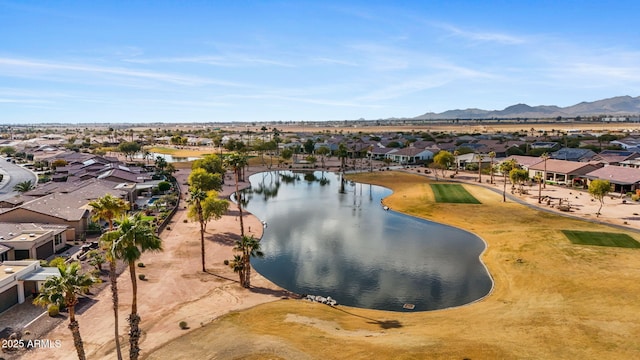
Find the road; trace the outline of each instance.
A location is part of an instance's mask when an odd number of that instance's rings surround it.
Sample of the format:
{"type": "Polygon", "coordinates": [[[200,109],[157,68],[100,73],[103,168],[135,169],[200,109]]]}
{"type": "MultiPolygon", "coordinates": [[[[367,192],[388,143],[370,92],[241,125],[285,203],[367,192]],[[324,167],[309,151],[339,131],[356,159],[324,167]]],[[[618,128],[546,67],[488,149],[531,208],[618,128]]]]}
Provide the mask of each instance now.
{"type": "Polygon", "coordinates": [[[18,183],[31,180],[34,185],[36,183],[37,179],[36,175],[31,171],[13,163],[8,161],[4,157],[0,157],[0,172],[10,177],[9,181],[3,180],[0,184],[0,200],[11,198],[19,193],[13,190],[14,186],[18,183]]]}

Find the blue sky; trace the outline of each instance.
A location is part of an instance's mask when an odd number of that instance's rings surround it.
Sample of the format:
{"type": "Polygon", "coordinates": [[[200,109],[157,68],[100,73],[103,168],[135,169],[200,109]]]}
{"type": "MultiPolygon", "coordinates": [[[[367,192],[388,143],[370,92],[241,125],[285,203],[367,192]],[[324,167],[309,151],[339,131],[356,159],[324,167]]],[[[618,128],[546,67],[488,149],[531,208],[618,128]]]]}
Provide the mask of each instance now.
{"type": "Polygon", "coordinates": [[[72,123],[112,123],[336,120],[365,118],[414,117],[424,113],[466,108],[499,109],[518,103],[565,106],[621,95],[640,96],[640,1],[628,1],[246,1],[0,1],[0,124],[57,122],[72,123]]]}

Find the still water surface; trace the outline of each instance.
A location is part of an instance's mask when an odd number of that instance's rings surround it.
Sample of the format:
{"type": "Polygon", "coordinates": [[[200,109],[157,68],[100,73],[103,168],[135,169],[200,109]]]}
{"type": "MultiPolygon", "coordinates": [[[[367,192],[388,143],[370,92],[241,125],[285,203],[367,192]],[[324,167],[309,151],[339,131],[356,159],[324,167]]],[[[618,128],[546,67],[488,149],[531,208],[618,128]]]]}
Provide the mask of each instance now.
{"type": "Polygon", "coordinates": [[[256,270],[274,283],[295,293],[331,296],[341,304],[358,307],[384,310],[403,311],[403,304],[415,304],[415,311],[433,310],[462,305],[476,300],[488,294],[493,283],[479,257],[486,245],[480,238],[463,230],[385,210],[381,205],[381,199],[391,194],[389,189],[373,185],[345,182],[342,193],[339,175],[327,172],[295,173],[287,171],[256,174],[250,177],[251,188],[244,192],[244,200],[249,211],[267,223],[261,243],[265,258],[251,260],[256,270]]]}

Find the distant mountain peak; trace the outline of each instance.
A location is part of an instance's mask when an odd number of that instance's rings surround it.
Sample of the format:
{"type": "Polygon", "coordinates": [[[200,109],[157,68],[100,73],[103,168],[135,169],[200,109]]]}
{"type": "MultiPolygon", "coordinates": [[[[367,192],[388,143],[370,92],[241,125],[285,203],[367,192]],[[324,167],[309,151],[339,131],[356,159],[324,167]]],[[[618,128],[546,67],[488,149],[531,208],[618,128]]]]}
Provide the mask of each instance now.
{"type": "Polygon", "coordinates": [[[463,110],[450,110],[440,113],[429,112],[413,119],[481,119],[504,118],[543,118],[589,116],[606,115],[635,115],[640,114],[640,96],[636,97],[625,95],[589,102],[583,102],[570,106],[564,108],[553,105],[548,105],[532,106],[522,103],[515,104],[507,107],[503,110],[484,110],[475,108],[463,110]]]}

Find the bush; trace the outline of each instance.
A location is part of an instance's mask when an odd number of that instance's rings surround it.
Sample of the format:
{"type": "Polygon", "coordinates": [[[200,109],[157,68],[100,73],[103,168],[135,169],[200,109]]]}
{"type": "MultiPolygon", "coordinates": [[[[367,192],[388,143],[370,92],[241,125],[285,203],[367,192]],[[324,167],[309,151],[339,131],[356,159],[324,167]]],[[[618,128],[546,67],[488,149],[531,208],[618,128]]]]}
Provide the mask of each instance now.
{"type": "Polygon", "coordinates": [[[229,260],[227,260],[225,259],[223,263],[224,263],[224,265],[228,266],[229,264],[229,260]]]}
{"type": "Polygon", "coordinates": [[[47,310],[50,317],[54,317],[58,315],[59,315],[59,308],[57,305],[53,304],[49,305],[47,310]]]}
{"type": "Polygon", "coordinates": [[[183,223],[188,223],[188,221],[189,220],[185,219],[184,218],[183,223]]]}
{"type": "Polygon", "coordinates": [[[145,267],[144,263],[142,262],[140,262],[136,265],[141,268],[145,267]]]}
{"type": "Polygon", "coordinates": [[[631,196],[631,200],[636,201],[638,201],[640,198],[640,196],[635,194],[631,196]]]}
{"type": "Polygon", "coordinates": [[[189,328],[188,327],[188,326],[187,322],[183,321],[182,321],[180,322],[179,323],[179,327],[184,330],[189,328]]]}
{"type": "Polygon", "coordinates": [[[143,281],[146,280],[146,276],[144,274],[140,274],[139,273],[138,278],[143,281]]]}

